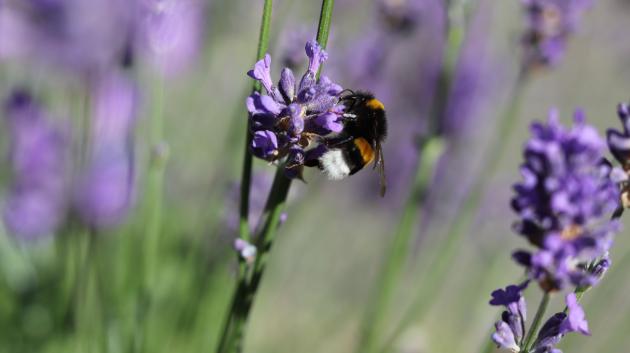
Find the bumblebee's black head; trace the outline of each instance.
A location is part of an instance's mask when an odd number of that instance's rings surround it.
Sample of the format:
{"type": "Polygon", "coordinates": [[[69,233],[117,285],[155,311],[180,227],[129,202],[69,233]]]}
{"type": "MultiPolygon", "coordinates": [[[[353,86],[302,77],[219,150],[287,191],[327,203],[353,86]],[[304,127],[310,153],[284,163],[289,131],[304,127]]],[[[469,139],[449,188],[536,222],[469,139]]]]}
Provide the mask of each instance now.
{"type": "Polygon", "coordinates": [[[350,132],[360,136],[364,136],[373,141],[377,141],[381,142],[385,139],[387,132],[387,126],[386,115],[383,103],[376,99],[372,93],[357,91],[341,98],[344,103],[347,107],[345,111],[351,119],[345,126],[350,132]]]}

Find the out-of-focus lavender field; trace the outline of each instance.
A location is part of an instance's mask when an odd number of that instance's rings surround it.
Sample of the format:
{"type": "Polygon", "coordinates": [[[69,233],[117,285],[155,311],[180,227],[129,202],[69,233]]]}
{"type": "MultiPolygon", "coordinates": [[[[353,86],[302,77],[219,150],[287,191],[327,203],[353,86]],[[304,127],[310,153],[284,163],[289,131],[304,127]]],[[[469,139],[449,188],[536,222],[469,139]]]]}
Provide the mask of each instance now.
{"type": "MultiPolygon", "coordinates": [[[[0,352],[169,352],[334,353],[509,352],[491,345],[490,337],[503,309],[488,305],[491,291],[532,279],[526,292],[528,324],[534,318],[544,280],[524,271],[511,257],[513,250],[535,248],[512,228],[524,215],[512,209],[513,185],[524,180],[519,172],[532,121],[546,121],[550,109],[557,108],[562,123],[570,127],[574,110],[581,107],[605,145],[607,128],[621,130],[616,106],[630,98],[630,43],[627,39],[630,0],[591,0],[569,33],[556,63],[524,63],[523,42],[528,23],[526,10],[533,3],[561,4],[541,26],[557,26],[569,3],[588,0],[335,0],[328,43],[321,43],[320,1],[273,1],[268,49],[274,85],[284,67],[292,68],[298,82],[310,64],[304,46],[317,38],[328,54],[321,72],[343,88],[373,92],[386,108],[389,132],[382,146],[389,190],[380,198],[378,173],[369,166],[342,181],[329,180],[316,168],[304,168],[304,181],[293,180],[271,249],[259,246],[252,259],[233,242],[245,233],[261,236],[266,213],[262,212],[276,171],[284,160],[270,162],[254,157],[248,226],[239,223],[239,199],[248,113],[245,103],[255,81],[247,74],[255,65],[264,0],[0,0],[0,195],[4,223],[0,230],[0,352]],[[263,255],[264,277],[250,294],[254,305],[246,312],[241,348],[219,349],[229,314],[237,282],[259,264],[254,257],[263,255]],[[440,145],[434,165],[425,152],[430,140],[440,145]],[[389,253],[399,234],[409,234],[397,254],[389,253]],[[419,163],[426,168],[414,182],[419,163]],[[387,304],[377,302],[384,292],[387,304]]],[[[617,233],[609,254],[612,264],[604,277],[581,297],[591,337],[570,333],[555,347],[565,352],[626,352],[629,340],[630,245],[627,226],[617,233]]],[[[574,290],[571,284],[557,291],[544,318],[564,309],[564,295],[574,290]]],[[[558,352],[524,347],[517,341],[520,351],[529,353],[558,352]]],[[[602,153],[618,167],[607,146],[602,153]]]]}

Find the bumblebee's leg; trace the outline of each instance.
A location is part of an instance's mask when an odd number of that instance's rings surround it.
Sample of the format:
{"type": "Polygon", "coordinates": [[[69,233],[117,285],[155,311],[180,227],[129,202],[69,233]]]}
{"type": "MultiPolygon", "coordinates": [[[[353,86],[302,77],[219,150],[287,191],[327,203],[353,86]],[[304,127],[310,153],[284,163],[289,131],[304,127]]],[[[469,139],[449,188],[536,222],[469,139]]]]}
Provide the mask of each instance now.
{"type": "Polygon", "coordinates": [[[346,136],[346,137],[337,138],[328,140],[326,142],[326,147],[330,148],[334,148],[338,147],[342,145],[353,141],[354,137],[350,136],[346,136]]]}

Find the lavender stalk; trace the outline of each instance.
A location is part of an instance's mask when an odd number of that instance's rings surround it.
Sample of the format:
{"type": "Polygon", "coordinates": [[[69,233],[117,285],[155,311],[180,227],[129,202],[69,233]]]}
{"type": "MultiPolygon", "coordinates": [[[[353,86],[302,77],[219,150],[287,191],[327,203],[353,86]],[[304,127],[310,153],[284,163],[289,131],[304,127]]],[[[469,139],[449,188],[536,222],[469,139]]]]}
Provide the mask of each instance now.
{"type": "MultiPolygon", "coordinates": [[[[226,353],[240,350],[240,341],[242,338],[242,327],[246,320],[239,318],[240,307],[249,306],[245,297],[247,290],[247,264],[239,258],[239,272],[238,282],[232,299],[232,303],[223,325],[223,331],[217,349],[217,353],[226,353]]],[[[243,164],[240,193],[239,224],[239,229],[240,239],[248,242],[250,238],[249,225],[249,195],[251,187],[251,181],[253,157],[250,147],[252,143],[251,124],[248,118],[246,127],[243,164]]],[[[258,60],[262,59],[267,51],[270,33],[273,0],[265,0],[263,10],[256,58],[258,60]]],[[[263,86],[256,80],[252,91],[259,92],[263,86]]]]}
{"type": "Polygon", "coordinates": [[[544,292],[537,310],[532,323],[525,338],[524,343],[525,353],[529,352],[533,343],[536,331],[537,333],[539,328],[549,303],[551,296],[549,292],[544,292]]]}
{"type": "Polygon", "coordinates": [[[458,242],[474,220],[478,204],[485,193],[485,184],[489,177],[494,174],[505,149],[506,144],[515,130],[514,119],[518,112],[521,93],[526,81],[524,76],[520,76],[517,81],[509,104],[506,113],[501,116],[497,130],[491,135],[495,137],[489,144],[490,152],[486,154],[487,158],[482,161],[480,171],[470,188],[471,191],[458,213],[459,217],[451,226],[444,241],[433,254],[426,267],[431,269],[430,273],[426,274],[421,281],[422,288],[402,319],[386,342],[386,348],[394,343],[397,339],[414,320],[421,318],[425,315],[435,295],[439,293],[440,286],[438,282],[442,279],[456,253],[458,242]]]}
{"type": "MultiPolygon", "coordinates": [[[[238,352],[242,351],[242,342],[244,334],[244,328],[248,320],[255,295],[265,270],[266,259],[273,243],[280,218],[291,184],[292,179],[288,178],[285,174],[289,168],[284,164],[278,167],[270,193],[261,219],[262,229],[256,238],[256,248],[259,252],[251,269],[242,255],[239,259],[240,263],[238,283],[226,321],[217,351],[219,353],[238,352]]],[[[250,147],[254,141],[248,122],[247,140],[243,176],[242,184],[240,231],[247,236],[238,240],[245,241],[249,240],[248,216],[249,210],[248,201],[251,178],[251,163],[252,153],[250,147]]],[[[317,41],[321,49],[326,48],[334,4],[334,0],[323,0],[317,37],[317,41]]],[[[268,41],[271,10],[271,0],[265,0],[263,19],[263,28],[261,28],[261,41],[268,41]]],[[[266,58],[265,54],[267,44],[259,45],[259,51],[263,49],[258,58],[266,58]]],[[[319,73],[321,69],[321,62],[317,61],[319,66],[314,80],[319,79],[319,73]]],[[[266,146],[262,152],[267,153],[266,146]]],[[[260,91],[260,83],[256,87],[260,91]]],[[[266,60],[258,61],[264,64],[266,60]]]]}
{"type": "Polygon", "coordinates": [[[400,277],[409,254],[408,248],[414,229],[414,224],[418,222],[416,215],[420,206],[419,204],[430,182],[435,168],[444,150],[444,144],[441,136],[444,132],[441,123],[444,117],[456,64],[458,59],[464,36],[467,11],[462,1],[445,1],[445,6],[448,10],[447,21],[446,46],[444,50],[444,62],[437,82],[435,102],[433,106],[428,136],[424,142],[414,180],[399,223],[375,286],[374,294],[370,299],[364,319],[358,346],[355,352],[379,352],[377,341],[380,332],[384,332],[384,323],[387,310],[393,292],[400,277]]]}
{"type": "Polygon", "coordinates": [[[415,223],[419,221],[415,219],[418,209],[418,203],[432,178],[435,166],[444,148],[443,142],[438,138],[432,138],[424,144],[412,189],[407,200],[396,232],[393,238],[374,290],[375,294],[367,305],[367,310],[361,331],[361,336],[356,352],[376,352],[378,347],[376,340],[380,337],[379,333],[384,331],[385,318],[392,295],[400,277],[408,255],[408,249],[415,223]]]}
{"type": "MultiPolygon", "coordinates": [[[[248,119],[246,130],[246,142],[244,148],[244,154],[240,198],[240,209],[239,232],[241,239],[248,241],[250,240],[249,227],[249,197],[251,186],[252,165],[253,159],[250,147],[252,142],[252,135],[250,132],[251,124],[248,119]]],[[[264,57],[268,50],[272,9],[273,0],[265,0],[263,10],[257,51],[256,60],[260,60],[264,57]]],[[[262,88],[260,81],[254,81],[253,92],[260,92],[262,88]]]]}

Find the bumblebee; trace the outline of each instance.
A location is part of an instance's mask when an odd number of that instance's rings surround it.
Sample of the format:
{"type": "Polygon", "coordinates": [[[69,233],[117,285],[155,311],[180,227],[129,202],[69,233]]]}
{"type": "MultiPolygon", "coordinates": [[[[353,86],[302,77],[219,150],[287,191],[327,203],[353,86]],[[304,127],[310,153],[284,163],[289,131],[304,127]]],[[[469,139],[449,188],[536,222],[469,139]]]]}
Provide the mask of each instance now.
{"type": "Polygon", "coordinates": [[[386,182],[384,160],[381,144],[385,139],[387,132],[387,123],[384,105],[369,92],[355,92],[348,90],[349,94],[341,96],[340,100],[344,105],[344,128],[338,135],[326,139],[325,144],[329,149],[318,159],[319,167],[330,179],[339,180],[355,173],[374,161],[373,169],[377,169],[380,177],[380,195],[384,196],[386,189],[386,182]]]}

